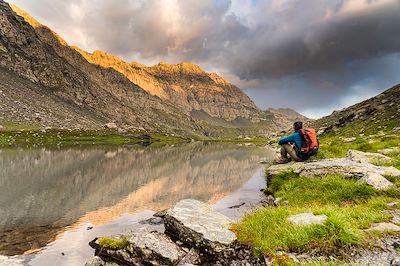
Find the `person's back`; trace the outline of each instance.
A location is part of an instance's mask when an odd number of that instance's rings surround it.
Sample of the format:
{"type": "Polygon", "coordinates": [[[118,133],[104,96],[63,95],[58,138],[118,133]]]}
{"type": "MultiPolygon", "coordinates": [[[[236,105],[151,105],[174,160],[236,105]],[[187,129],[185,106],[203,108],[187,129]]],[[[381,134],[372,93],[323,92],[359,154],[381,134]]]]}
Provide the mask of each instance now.
{"type": "Polygon", "coordinates": [[[300,162],[300,161],[304,161],[309,159],[310,157],[309,155],[301,153],[300,150],[301,152],[302,147],[304,147],[304,141],[302,136],[300,132],[299,132],[303,127],[302,122],[295,122],[294,124],[294,128],[295,132],[292,134],[282,138],[279,141],[279,145],[281,145],[281,158],[276,162],[279,163],[286,163],[292,160],[300,162]]]}

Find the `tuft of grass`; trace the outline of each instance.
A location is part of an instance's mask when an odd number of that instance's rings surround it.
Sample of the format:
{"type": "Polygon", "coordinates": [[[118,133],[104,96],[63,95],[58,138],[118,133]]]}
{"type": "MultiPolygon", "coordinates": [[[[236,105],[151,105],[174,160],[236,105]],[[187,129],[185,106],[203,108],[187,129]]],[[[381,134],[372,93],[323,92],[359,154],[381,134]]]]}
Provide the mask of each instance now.
{"type": "Polygon", "coordinates": [[[119,239],[107,237],[100,237],[98,241],[100,246],[104,248],[108,248],[116,250],[122,249],[126,248],[129,244],[129,243],[126,237],[123,237],[119,239]]]}
{"type": "Polygon", "coordinates": [[[372,187],[364,183],[360,183],[352,179],[346,179],[339,175],[328,175],[311,179],[306,177],[302,177],[292,172],[275,175],[273,178],[271,178],[267,189],[268,193],[288,201],[291,205],[302,206],[306,204],[346,204],[353,204],[366,201],[376,195],[377,191],[372,187]]]}

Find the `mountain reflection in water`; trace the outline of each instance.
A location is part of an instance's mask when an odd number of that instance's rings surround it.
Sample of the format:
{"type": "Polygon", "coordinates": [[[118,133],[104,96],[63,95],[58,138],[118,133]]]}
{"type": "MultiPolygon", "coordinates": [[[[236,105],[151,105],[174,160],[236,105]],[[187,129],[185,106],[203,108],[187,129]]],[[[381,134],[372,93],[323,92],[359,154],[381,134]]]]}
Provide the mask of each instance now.
{"type": "Polygon", "coordinates": [[[147,209],[156,210],[166,209],[183,198],[193,198],[205,201],[214,201],[240,188],[256,171],[259,158],[266,155],[267,151],[261,148],[241,146],[233,144],[214,144],[192,143],[190,144],[157,148],[150,147],[104,148],[54,150],[36,149],[31,150],[11,149],[0,150],[0,240],[0,254],[7,255],[21,254],[28,251],[44,247],[62,233],[73,228],[76,223],[88,222],[97,225],[109,222],[125,213],[133,213],[147,209]]]}

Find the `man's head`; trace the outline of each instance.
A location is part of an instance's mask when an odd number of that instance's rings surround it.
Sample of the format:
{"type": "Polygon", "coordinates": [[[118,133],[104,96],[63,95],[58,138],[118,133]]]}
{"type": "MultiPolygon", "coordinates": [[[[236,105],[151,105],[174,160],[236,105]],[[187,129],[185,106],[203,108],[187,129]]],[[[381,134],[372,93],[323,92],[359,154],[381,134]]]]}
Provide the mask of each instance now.
{"type": "Polygon", "coordinates": [[[297,131],[303,128],[303,123],[300,121],[298,121],[294,123],[293,126],[295,131],[297,131]]]}

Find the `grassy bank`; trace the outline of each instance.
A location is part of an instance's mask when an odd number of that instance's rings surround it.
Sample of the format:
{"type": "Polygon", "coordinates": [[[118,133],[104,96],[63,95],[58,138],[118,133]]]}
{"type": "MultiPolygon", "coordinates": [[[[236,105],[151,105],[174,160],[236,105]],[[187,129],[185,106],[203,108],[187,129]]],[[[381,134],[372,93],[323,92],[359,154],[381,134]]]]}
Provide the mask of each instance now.
{"type": "Polygon", "coordinates": [[[128,145],[141,144],[146,145],[155,144],[181,143],[191,141],[187,138],[174,136],[167,136],[159,134],[135,133],[119,133],[115,131],[107,130],[98,131],[66,130],[58,130],[54,129],[48,130],[27,129],[25,130],[14,130],[0,131],[0,148],[20,147],[23,148],[50,147],[88,146],[95,145],[128,145]]]}
{"type": "MultiPolygon", "coordinates": [[[[273,176],[269,181],[266,193],[280,199],[280,204],[276,207],[268,207],[259,209],[249,214],[239,223],[234,225],[233,229],[241,242],[252,245],[256,253],[276,256],[278,251],[283,251],[301,253],[316,250],[322,254],[334,254],[339,257],[353,248],[368,245],[372,239],[392,232],[371,233],[364,230],[370,227],[373,223],[390,221],[391,215],[386,212],[388,203],[399,201],[400,197],[400,182],[392,177],[386,177],[397,186],[386,191],[379,191],[368,185],[359,182],[355,179],[347,179],[339,175],[330,175],[312,179],[289,172],[273,176]],[[288,221],[287,217],[301,213],[325,214],[328,218],[324,225],[297,226],[288,221]]],[[[395,147],[400,147],[400,136],[390,133],[367,136],[361,135],[350,141],[344,138],[338,133],[320,137],[321,148],[316,159],[341,157],[345,157],[348,149],[354,149],[366,152],[376,152],[380,150],[395,147]]],[[[400,169],[400,152],[393,152],[388,154],[393,160],[386,165],[394,166],[400,169]]],[[[276,261],[277,265],[295,265],[286,257],[279,257],[276,261]]],[[[308,265],[330,265],[322,262],[308,265]]]]}

